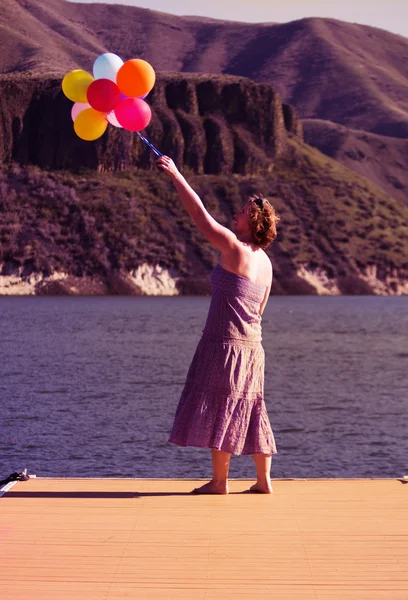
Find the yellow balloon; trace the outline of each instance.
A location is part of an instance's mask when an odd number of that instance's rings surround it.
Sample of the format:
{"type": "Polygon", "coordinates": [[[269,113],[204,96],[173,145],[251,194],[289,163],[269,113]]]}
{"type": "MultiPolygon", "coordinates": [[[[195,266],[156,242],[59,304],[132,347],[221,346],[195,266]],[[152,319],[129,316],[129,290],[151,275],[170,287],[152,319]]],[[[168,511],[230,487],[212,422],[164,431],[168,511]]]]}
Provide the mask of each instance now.
{"type": "Polygon", "coordinates": [[[97,111],[92,108],[88,108],[79,113],[74,122],[74,129],[76,134],[82,139],[86,141],[92,141],[97,139],[102,136],[106,129],[108,124],[105,114],[97,111]]]}
{"type": "Polygon", "coordinates": [[[87,90],[89,86],[94,80],[93,76],[89,73],[85,71],[77,69],[66,74],[62,82],[62,90],[67,98],[74,102],[80,102],[82,103],[87,102],[87,90]]]}

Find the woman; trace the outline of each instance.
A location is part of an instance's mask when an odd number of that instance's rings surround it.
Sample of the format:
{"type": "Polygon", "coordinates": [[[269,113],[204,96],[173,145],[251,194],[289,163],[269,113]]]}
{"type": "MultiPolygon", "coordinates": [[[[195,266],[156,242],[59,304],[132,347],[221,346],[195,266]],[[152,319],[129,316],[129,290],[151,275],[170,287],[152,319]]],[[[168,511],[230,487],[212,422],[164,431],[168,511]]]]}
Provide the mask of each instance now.
{"type": "Polygon", "coordinates": [[[272,282],[272,265],[264,250],[276,236],[276,224],[279,218],[267,200],[260,197],[251,197],[234,219],[234,232],[219,224],[206,210],[201,200],[177,169],[171,158],[163,156],[156,162],[170,177],[184,206],[203,235],[220,250],[220,261],[211,274],[212,298],[206,324],[191,365],[178,407],[169,441],[180,446],[194,446],[212,448],[213,479],[192,492],[203,494],[228,494],[228,476],[231,454],[253,454],[258,480],[249,490],[260,493],[272,493],[270,471],[272,454],[277,452],[263,397],[264,367],[264,353],[261,343],[261,317],[269,296],[272,282]]]}

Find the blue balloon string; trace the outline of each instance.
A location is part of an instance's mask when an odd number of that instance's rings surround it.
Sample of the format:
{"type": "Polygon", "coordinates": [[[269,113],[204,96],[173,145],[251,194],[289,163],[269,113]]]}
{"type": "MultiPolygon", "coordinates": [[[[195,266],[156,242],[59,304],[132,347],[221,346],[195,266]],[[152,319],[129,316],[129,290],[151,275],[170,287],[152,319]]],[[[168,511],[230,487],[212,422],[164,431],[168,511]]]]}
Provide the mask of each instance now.
{"type": "Polygon", "coordinates": [[[138,132],[136,132],[140,139],[153,151],[156,156],[160,157],[164,155],[146,138],[138,132]]]}

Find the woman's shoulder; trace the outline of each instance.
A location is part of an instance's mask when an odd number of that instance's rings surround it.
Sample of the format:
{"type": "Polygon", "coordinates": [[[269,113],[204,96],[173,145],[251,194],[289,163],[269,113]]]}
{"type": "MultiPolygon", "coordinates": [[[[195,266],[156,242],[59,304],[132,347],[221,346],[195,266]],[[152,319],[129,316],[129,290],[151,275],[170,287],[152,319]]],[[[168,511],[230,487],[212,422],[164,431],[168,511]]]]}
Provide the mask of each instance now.
{"type": "Polygon", "coordinates": [[[247,248],[243,248],[236,255],[228,254],[229,255],[222,254],[220,258],[220,263],[223,268],[249,279],[255,283],[260,284],[268,288],[271,286],[273,273],[271,260],[263,250],[259,249],[255,252],[247,248]]]}

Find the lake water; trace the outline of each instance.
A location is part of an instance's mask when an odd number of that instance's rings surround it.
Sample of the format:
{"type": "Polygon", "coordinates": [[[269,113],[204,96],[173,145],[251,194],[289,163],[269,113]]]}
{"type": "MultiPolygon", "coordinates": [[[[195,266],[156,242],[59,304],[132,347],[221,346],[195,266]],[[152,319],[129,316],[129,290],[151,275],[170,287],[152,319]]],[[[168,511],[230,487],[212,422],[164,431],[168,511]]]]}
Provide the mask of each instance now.
{"type": "MultiPolygon", "coordinates": [[[[204,325],[210,298],[190,297],[18,297],[1,297],[0,308],[0,478],[25,467],[39,476],[94,477],[208,477],[212,471],[209,450],[176,447],[167,443],[175,411],[193,353],[204,325]]],[[[264,346],[266,354],[265,398],[279,453],[273,458],[273,477],[399,477],[408,473],[408,297],[271,297],[263,317],[264,346]]],[[[252,457],[233,457],[230,477],[254,477],[252,457]]]]}

